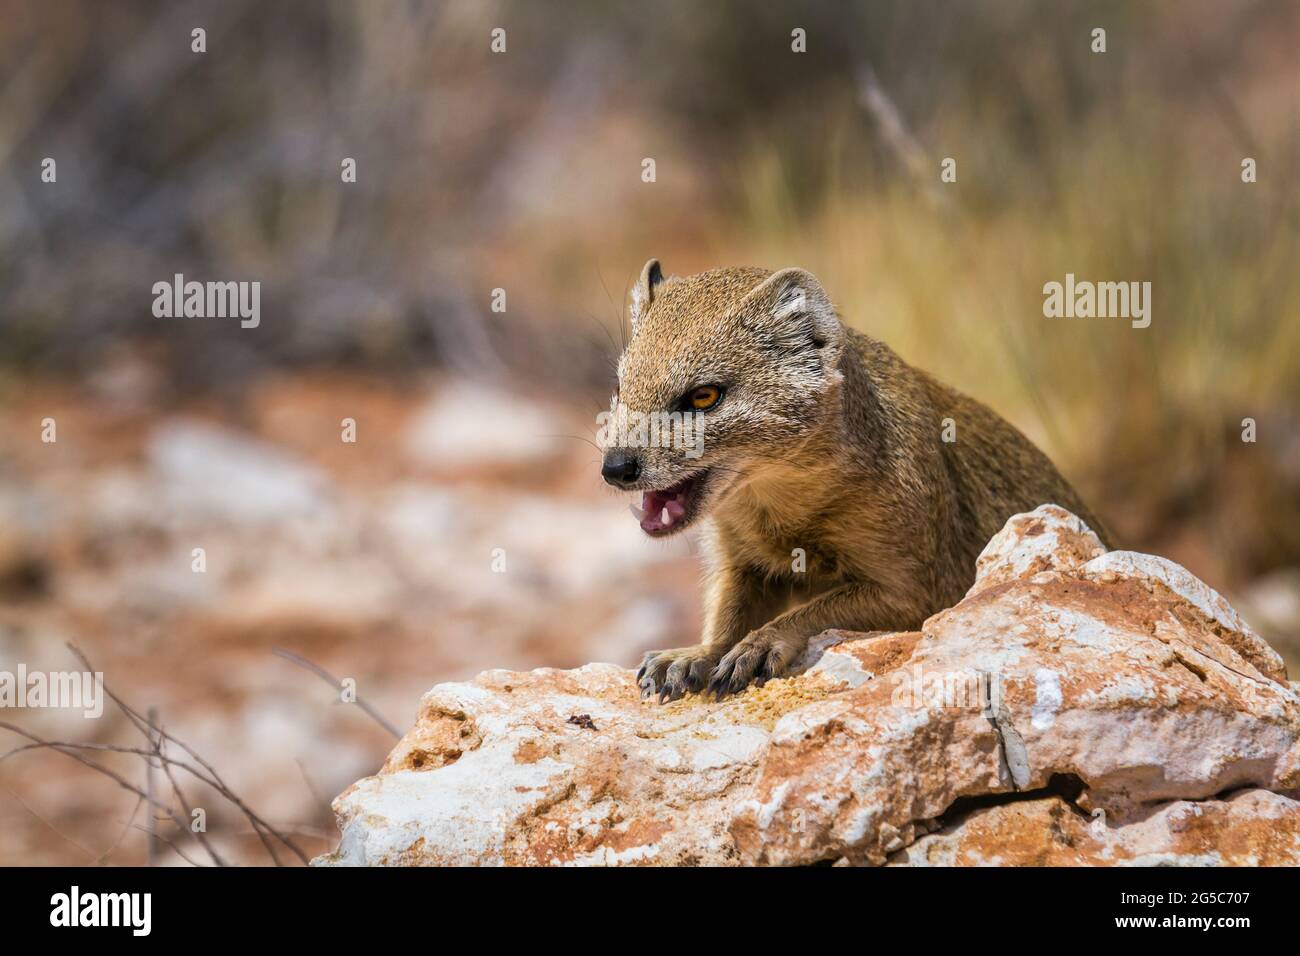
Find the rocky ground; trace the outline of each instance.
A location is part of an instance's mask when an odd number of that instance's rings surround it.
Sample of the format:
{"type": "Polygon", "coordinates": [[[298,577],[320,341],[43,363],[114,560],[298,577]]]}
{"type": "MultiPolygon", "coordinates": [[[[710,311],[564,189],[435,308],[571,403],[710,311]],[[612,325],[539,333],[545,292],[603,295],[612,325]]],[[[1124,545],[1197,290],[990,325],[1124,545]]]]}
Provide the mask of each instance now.
{"type": "MultiPolygon", "coordinates": [[[[574,668],[593,660],[632,666],[647,649],[691,643],[698,636],[699,592],[690,540],[647,541],[620,498],[600,482],[590,438],[597,409],[459,380],[287,373],[202,399],[172,398],[142,360],[123,355],[83,382],[0,382],[0,671],[77,668],[68,642],[84,650],[111,688],[141,712],[154,706],[165,728],[209,762],[247,805],[294,840],[306,859],[339,845],[330,798],[383,765],[396,737],[317,675],[272,652],[280,647],[354,682],[362,699],[399,732],[412,726],[421,693],[436,683],[467,680],[492,667],[522,673],[518,678],[484,676],[473,687],[510,683],[516,696],[544,706],[557,681],[573,682],[576,702],[518,766],[549,773],[545,748],[612,741],[634,725],[668,748],[653,761],[717,762],[718,786],[737,792],[732,752],[743,752],[753,774],[780,717],[829,693],[812,676],[774,685],[713,709],[688,700],[662,709],[642,707],[618,667],[527,674],[533,667],[574,668]],[[686,733],[700,735],[700,753],[675,749],[686,733]],[[356,443],[342,441],[343,419],[356,420],[356,443]],[[40,440],[46,418],[55,422],[57,442],[40,440]],[[195,548],[203,548],[204,569],[195,571],[195,548]]],[[[0,863],[139,863],[145,861],[144,812],[133,793],[63,754],[37,748],[0,759],[0,863]]],[[[112,705],[95,721],[64,710],[0,710],[0,718],[44,739],[103,747],[141,746],[143,737],[112,705]]],[[[181,771],[188,802],[207,810],[210,842],[229,861],[268,863],[271,858],[240,810],[181,771]]],[[[1233,592],[1233,604],[1280,649],[1300,619],[1300,590],[1281,572],[1233,592]]],[[[1033,800],[968,810],[996,829],[1012,826],[998,814],[1058,814],[1069,789],[1033,800]]],[[[133,785],[145,785],[140,757],[101,751],[87,753],[133,785]]],[[[935,833],[912,846],[935,860],[979,851],[935,833]]],[[[160,831],[191,859],[208,860],[193,839],[165,822],[160,831]]],[[[909,636],[871,643],[870,655],[904,653],[909,636]]],[[[695,771],[659,777],[662,784],[696,786],[695,771]]],[[[587,853],[565,833],[557,858],[587,853]]],[[[0,752],[23,745],[19,735],[0,730],[0,752]]],[[[477,733],[515,733],[480,716],[477,733]]],[[[849,660],[837,649],[817,673],[849,660]]],[[[431,747],[425,769],[449,759],[431,747]]],[[[164,844],[161,863],[185,862],[164,844]]],[[[550,859],[539,845],[518,858],[550,859]]],[[[279,846],[283,863],[300,860],[279,846]]],[[[634,834],[627,848],[649,846],[634,834]]]]}
{"type": "MultiPolygon", "coordinates": [[[[409,727],[419,695],[434,681],[467,678],[488,667],[573,666],[594,658],[632,664],[645,651],[697,632],[698,599],[688,543],[646,542],[619,497],[600,482],[596,451],[573,435],[591,438],[595,414],[456,380],[396,384],[363,378],[295,376],[274,379],[235,397],[180,403],[161,416],[144,367],[127,363],[80,387],[33,384],[7,394],[0,417],[0,671],[76,669],[68,641],[83,649],[112,689],[140,711],[155,706],[165,727],[212,764],[252,809],[296,839],[307,858],[337,842],[327,801],[350,782],[378,768],[395,738],[324,680],[272,652],[282,647],[356,683],[357,693],[394,727],[409,727]],[[357,422],[357,442],[341,441],[344,418],[357,422]],[[57,442],[40,441],[45,418],[55,419],[57,442]],[[195,548],[203,548],[206,570],[195,572],[195,548]]],[[[0,863],[142,863],[144,813],[133,795],[62,754],[27,750],[0,761],[0,863]]],[[[143,739],[112,706],[96,721],[62,710],[2,710],[0,716],[45,739],[139,747],[143,739]]],[[[211,839],[229,860],[266,863],[270,858],[243,816],[210,789],[183,778],[191,803],[208,809],[211,839]]],[[[138,756],[93,754],[135,784],[145,779],[138,756]]],[[[163,827],[189,856],[206,859],[199,848],[163,827]]],[[[0,730],[0,752],[24,742],[0,730]]],[[[163,862],[182,862],[165,846],[163,862]]]]}
{"type": "Polygon", "coordinates": [[[425,695],[419,718],[377,774],[358,781],[334,802],[343,840],[320,864],[838,865],[1145,864],[1300,865],[1300,684],[1288,682],[1283,661],[1217,593],[1171,560],[1133,552],[1108,552],[1079,519],[1053,505],[1011,519],[980,556],[977,581],[962,603],[929,619],[919,633],[824,634],[799,674],[720,702],[691,697],[664,705],[640,698],[631,670],[597,663],[573,670],[487,671],[471,682],[439,685],[425,695]]]}

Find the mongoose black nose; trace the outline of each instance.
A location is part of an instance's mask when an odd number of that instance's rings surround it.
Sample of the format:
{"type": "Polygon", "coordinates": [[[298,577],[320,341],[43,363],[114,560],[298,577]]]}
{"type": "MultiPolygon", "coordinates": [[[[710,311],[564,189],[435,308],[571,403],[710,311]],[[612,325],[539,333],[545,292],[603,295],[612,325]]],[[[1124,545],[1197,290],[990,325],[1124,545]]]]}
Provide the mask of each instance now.
{"type": "Polygon", "coordinates": [[[625,487],[636,482],[640,475],[640,463],[636,456],[620,451],[611,451],[605,455],[601,471],[603,478],[611,485],[625,487]]]}

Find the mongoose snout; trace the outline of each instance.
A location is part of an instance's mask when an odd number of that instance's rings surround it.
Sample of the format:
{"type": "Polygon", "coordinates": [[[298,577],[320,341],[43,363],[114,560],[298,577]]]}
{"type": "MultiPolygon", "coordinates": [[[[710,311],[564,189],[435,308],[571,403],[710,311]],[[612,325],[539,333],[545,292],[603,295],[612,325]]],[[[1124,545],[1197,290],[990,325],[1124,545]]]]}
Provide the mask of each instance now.
{"type": "Polygon", "coordinates": [[[803,269],[726,268],[687,277],[666,277],[654,259],[645,264],[632,296],[632,334],[618,363],[618,388],[602,438],[604,480],[641,496],[631,510],[645,533],[656,538],[700,526],[706,567],[704,632],[698,645],[648,653],[637,676],[643,693],[674,700],[693,690],[724,695],[787,673],[813,636],[826,629],[907,630],[960,599],[974,580],[976,556],[1011,515],[1051,502],[1067,507],[1105,537],[1087,508],[1045,455],[997,413],[906,363],[881,342],[842,324],[819,280],[803,269]]]}
{"type": "Polygon", "coordinates": [[[609,451],[604,456],[601,472],[603,477],[606,482],[617,487],[628,488],[638,480],[640,473],[640,462],[636,456],[622,451],[609,451]]]}

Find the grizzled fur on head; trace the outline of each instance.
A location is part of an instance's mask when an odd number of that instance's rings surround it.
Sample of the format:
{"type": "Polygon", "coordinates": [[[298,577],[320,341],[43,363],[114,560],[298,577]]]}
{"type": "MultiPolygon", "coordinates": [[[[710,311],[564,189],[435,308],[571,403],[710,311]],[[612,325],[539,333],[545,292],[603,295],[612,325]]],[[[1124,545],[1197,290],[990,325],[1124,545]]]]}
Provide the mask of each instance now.
{"type": "Polygon", "coordinates": [[[735,477],[763,459],[783,457],[825,418],[823,404],[836,401],[842,377],[838,366],[845,333],[819,280],[803,269],[789,268],[774,273],[758,268],[721,268],[686,277],[664,277],[657,260],[648,261],[632,294],[633,333],[618,364],[618,390],[613,402],[636,412],[672,411],[693,388],[718,385],[725,391],[722,400],[704,415],[703,458],[687,460],[678,449],[642,449],[643,488],[666,487],[700,467],[722,466],[735,477]]]}
{"type": "MultiPolygon", "coordinates": [[[[887,345],[842,324],[818,281],[804,270],[720,269],[685,278],[666,277],[653,259],[643,269],[633,297],[634,331],[619,363],[615,411],[639,412],[638,421],[702,406],[705,410],[675,423],[702,422],[701,440],[693,447],[608,448],[601,474],[610,485],[642,493],[631,509],[645,534],[663,538],[704,519],[705,609],[701,643],[647,653],[636,678],[644,694],[675,700],[692,691],[726,695],[790,672],[815,636],[829,629],[916,631],[927,617],[962,600],[974,580],[977,557],[1010,516],[1056,502],[1096,528],[1095,519],[1045,455],[995,412],[901,360],[887,345]],[[961,441],[944,441],[944,420],[959,422],[961,441]]],[[[613,441],[641,445],[665,444],[625,430],[613,441]]]]}

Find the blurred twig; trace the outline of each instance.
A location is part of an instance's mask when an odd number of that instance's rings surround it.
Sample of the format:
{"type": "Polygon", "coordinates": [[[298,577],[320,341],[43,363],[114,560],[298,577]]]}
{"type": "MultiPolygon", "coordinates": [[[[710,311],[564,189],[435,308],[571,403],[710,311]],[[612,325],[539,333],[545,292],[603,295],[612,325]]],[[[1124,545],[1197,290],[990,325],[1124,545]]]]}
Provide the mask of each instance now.
{"type": "MultiPolygon", "coordinates": [[[[297,654],[282,648],[273,647],[273,653],[317,675],[336,689],[341,688],[342,684],[340,680],[319,665],[297,654]]],[[[400,731],[388,721],[371,705],[358,695],[355,702],[363,711],[378,723],[396,739],[400,739],[402,735],[400,731]]]]}
{"type": "MultiPolygon", "coordinates": [[[[208,866],[189,857],[176,843],[157,834],[155,825],[151,822],[148,827],[142,827],[138,824],[132,823],[128,826],[132,828],[142,830],[146,833],[150,843],[159,842],[164,843],[185,861],[196,867],[203,867],[208,866]]],[[[155,861],[151,866],[157,865],[155,861]]]]}
{"type": "Polygon", "coordinates": [[[6,786],[4,788],[15,802],[49,830],[61,839],[84,853],[96,863],[101,862],[104,855],[97,855],[78,841],[61,830],[25,802],[10,787],[6,786]]]}
{"type": "MultiPolygon", "coordinates": [[[[146,866],[153,867],[157,865],[159,853],[159,841],[157,831],[157,816],[150,812],[147,817],[146,866]]],[[[153,757],[145,757],[146,777],[146,790],[149,802],[154,804],[155,788],[155,770],[158,764],[153,757]]],[[[149,736],[150,748],[155,751],[160,750],[157,735],[151,732],[149,736]]],[[[151,707],[148,711],[148,719],[150,723],[156,725],[158,720],[156,708],[151,707]]]]}
{"type": "MultiPolygon", "coordinates": [[[[158,753],[163,762],[183,768],[216,790],[243,813],[258,831],[264,846],[275,863],[279,866],[280,862],[268,835],[273,836],[297,855],[303,863],[308,863],[309,859],[304,852],[263,820],[231,789],[227,786],[214,767],[184,742],[151,723],[104,685],[103,691],[136,726],[139,731],[149,740],[151,730],[157,733],[159,741],[158,753]],[[161,752],[164,742],[170,742],[179,747],[202,767],[206,774],[200,773],[194,766],[167,756],[161,752]]],[[[96,672],[83,652],[72,644],[68,644],[69,649],[79,660],[87,672],[96,672]]],[[[206,837],[196,833],[200,840],[206,844],[206,837]]]]}
{"type": "MultiPolygon", "coordinates": [[[[243,814],[276,865],[282,865],[272,839],[286,847],[305,864],[310,859],[289,837],[253,811],[242,798],[227,785],[212,765],[185,743],[163,729],[153,712],[146,718],[105,686],[103,691],[149,742],[148,749],[118,745],[47,740],[9,722],[0,721],[0,726],[31,742],[0,755],[0,761],[29,750],[50,749],[64,754],[107,777],[154,809],[160,811],[182,832],[191,832],[217,866],[228,865],[202,830],[191,830],[190,822],[155,794],[150,773],[145,787],[141,788],[110,768],[83,755],[82,750],[139,755],[149,764],[156,760],[171,784],[175,799],[192,818],[193,812],[171,769],[180,768],[215,790],[243,814]],[[168,742],[182,749],[194,762],[173,758],[164,751],[168,742]]],[[[69,648],[88,672],[96,673],[86,655],[70,643],[69,648]]],[[[160,839],[152,820],[147,832],[160,839]]]]}
{"type": "MultiPolygon", "coordinates": [[[[11,749],[0,756],[1,761],[25,751],[40,749],[51,749],[64,754],[111,779],[124,789],[136,795],[143,801],[166,814],[179,829],[188,830],[186,822],[177,815],[173,809],[160,801],[151,798],[147,792],[104,765],[82,756],[77,750],[97,750],[148,756],[150,751],[104,744],[83,744],[72,742],[47,740],[6,721],[0,721],[0,729],[6,729],[27,739],[33,743],[11,749]]],[[[216,862],[220,860],[213,849],[204,845],[216,862]]]]}
{"type": "Polygon", "coordinates": [[[899,109],[882,87],[869,63],[861,62],[856,71],[856,83],[859,104],[871,117],[880,131],[883,143],[900,161],[927,198],[938,206],[946,206],[949,198],[936,186],[938,171],[917,138],[912,134],[899,109]]]}

